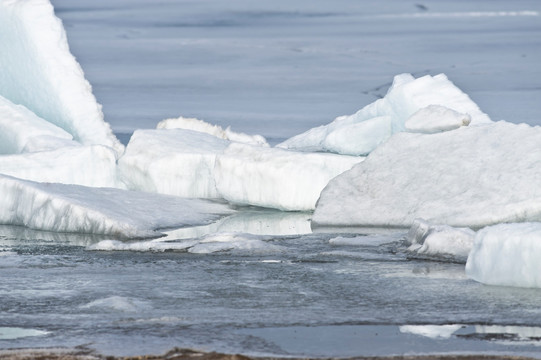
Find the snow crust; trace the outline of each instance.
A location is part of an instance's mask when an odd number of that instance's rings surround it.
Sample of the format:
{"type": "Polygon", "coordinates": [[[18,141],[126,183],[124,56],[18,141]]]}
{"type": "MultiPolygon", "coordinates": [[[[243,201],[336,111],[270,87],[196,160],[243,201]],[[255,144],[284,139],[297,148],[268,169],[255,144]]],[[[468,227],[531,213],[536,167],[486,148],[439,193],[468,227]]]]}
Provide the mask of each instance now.
{"type": "Polygon", "coordinates": [[[40,118],[22,105],[15,105],[10,101],[0,96],[0,154],[14,154],[26,152],[32,152],[55,149],[66,146],[75,146],[80,144],[72,140],[72,135],[62,129],[40,118]]]}
{"type": "Polygon", "coordinates": [[[408,250],[414,253],[425,256],[430,256],[439,258],[444,257],[450,257],[456,261],[460,261],[465,263],[472,248],[476,232],[468,228],[456,228],[445,225],[437,225],[431,224],[421,219],[415,219],[405,239],[411,244],[408,250]]]}
{"type": "Polygon", "coordinates": [[[433,76],[427,75],[417,79],[410,74],[396,75],[385,97],[366,106],[353,115],[339,117],[329,124],[311,129],[299,135],[292,137],[276,147],[306,151],[325,151],[353,155],[366,155],[388,139],[392,134],[407,130],[406,122],[409,122],[409,128],[416,132],[432,132],[450,130],[462,125],[470,124],[475,125],[490,123],[491,121],[468,96],[458,88],[443,74],[433,76]],[[417,114],[421,109],[425,109],[417,114]]]}
{"type": "Polygon", "coordinates": [[[124,154],[118,161],[119,178],[131,189],[167,194],[185,197],[206,198],[219,198],[214,179],[214,169],[217,155],[222,152],[229,145],[229,141],[221,139],[209,134],[190,130],[177,129],[165,130],[137,130],[132,136],[124,154]]]}
{"type": "Polygon", "coordinates": [[[98,187],[120,187],[124,186],[117,180],[117,166],[114,152],[111,148],[99,145],[89,146],[78,146],[61,147],[55,150],[6,155],[0,156],[0,174],[8,175],[22,179],[45,182],[80,185],[98,187]]]}
{"type": "Polygon", "coordinates": [[[541,169],[539,165],[541,151],[538,145],[541,141],[541,128],[507,123],[503,121],[482,126],[471,126],[436,134],[398,133],[369,155],[365,161],[332,180],[322,192],[313,217],[313,224],[320,226],[411,226],[415,218],[422,218],[431,223],[462,227],[478,228],[502,222],[514,222],[535,221],[541,219],[541,188],[532,185],[541,182],[541,169]]]}
{"type": "Polygon", "coordinates": [[[232,203],[252,205],[290,211],[296,210],[300,211],[313,210],[321,191],[330,180],[363,160],[365,158],[323,153],[303,153],[274,148],[266,148],[237,143],[231,143],[216,160],[215,172],[216,186],[221,196],[232,203]]]}
{"type": "Polygon", "coordinates": [[[0,95],[16,104],[24,106],[41,118],[58,126],[72,135],[76,141],[86,145],[100,144],[113,148],[117,156],[123,151],[123,147],[113,134],[109,125],[103,121],[103,115],[100,106],[92,93],[90,84],[85,80],[82,69],[70,52],[62,22],[55,15],[49,0],[0,0],[0,70],[0,95]]]}
{"type": "Polygon", "coordinates": [[[541,223],[516,223],[514,224],[503,224],[487,227],[479,231],[475,239],[473,248],[466,265],[466,273],[468,277],[483,283],[492,285],[541,288],[541,243],[541,223]]]}
{"type": "Polygon", "coordinates": [[[201,120],[194,118],[188,118],[181,117],[177,118],[172,118],[163,120],[157,124],[157,129],[183,129],[196,131],[206,133],[222,139],[237,142],[268,147],[269,145],[264,137],[260,135],[250,135],[243,133],[239,133],[232,131],[229,126],[225,130],[221,127],[217,125],[213,125],[201,120]]]}
{"type": "Polygon", "coordinates": [[[109,188],[98,188],[59,184],[40,183],[18,179],[0,174],[0,209],[0,224],[18,225],[41,230],[64,232],[74,232],[104,234],[125,238],[154,237],[161,235],[159,229],[209,223],[223,215],[233,212],[227,206],[194,199],[184,199],[162,195],[141,193],[109,188]]]}

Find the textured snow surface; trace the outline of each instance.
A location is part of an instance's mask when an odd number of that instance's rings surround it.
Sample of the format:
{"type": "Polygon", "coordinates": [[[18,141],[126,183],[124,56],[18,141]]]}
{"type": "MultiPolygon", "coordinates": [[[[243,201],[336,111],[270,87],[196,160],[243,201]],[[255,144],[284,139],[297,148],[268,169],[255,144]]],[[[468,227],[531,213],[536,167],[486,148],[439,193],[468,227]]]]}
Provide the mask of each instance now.
{"type": "Polygon", "coordinates": [[[321,191],[330,180],[365,159],[364,158],[341,155],[321,153],[305,153],[273,148],[257,147],[233,142],[217,159],[215,168],[216,184],[218,191],[223,198],[234,203],[253,205],[284,210],[313,210],[321,191]]]}
{"type": "Polygon", "coordinates": [[[0,95],[19,105],[23,105],[43,119],[60,127],[73,135],[74,139],[86,145],[99,144],[114,148],[117,156],[123,151],[123,147],[112,133],[109,125],[103,121],[103,115],[100,106],[92,93],[90,84],[85,80],[82,69],[70,52],[62,22],[55,15],[49,0],[0,0],[0,73],[0,95]]]}
{"type": "Polygon", "coordinates": [[[78,143],[72,140],[72,136],[62,129],[40,118],[23,106],[14,104],[0,95],[0,154],[15,154],[25,152],[31,152],[55,149],[61,147],[79,145],[78,143]]]}
{"type": "Polygon", "coordinates": [[[500,224],[484,228],[477,233],[472,251],[466,265],[466,273],[470,278],[483,283],[493,285],[541,288],[541,223],[516,223],[514,224],[500,224]]]}
{"type": "Polygon", "coordinates": [[[206,198],[219,198],[214,179],[214,171],[216,156],[228,146],[229,142],[206,133],[189,130],[177,129],[163,130],[137,130],[132,136],[124,154],[118,161],[119,177],[130,189],[161,193],[185,197],[206,198]]]}
{"type": "Polygon", "coordinates": [[[7,155],[0,156],[0,174],[10,175],[18,178],[36,181],[102,187],[122,187],[117,178],[117,169],[114,151],[109,147],[99,145],[87,146],[78,146],[62,147],[55,150],[7,155]]]}
{"type": "Polygon", "coordinates": [[[413,119],[412,126],[415,132],[431,132],[447,130],[457,127],[456,113],[463,113],[468,115],[459,115],[471,120],[472,125],[490,123],[491,121],[468,96],[458,88],[443,74],[433,76],[427,75],[417,79],[410,74],[402,74],[395,76],[393,83],[384,98],[378,100],[366,106],[353,115],[339,117],[329,124],[311,129],[306,132],[289,139],[277,146],[282,148],[309,151],[326,151],[352,155],[365,155],[369,153],[395,133],[406,130],[405,124],[409,117],[421,109],[435,105],[451,109],[453,113],[445,112],[445,119],[441,119],[441,109],[431,107],[423,113],[413,119]]]}
{"type": "Polygon", "coordinates": [[[501,222],[513,222],[534,221],[541,219],[541,188],[532,185],[541,182],[541,128],[502,122],[480,126],[471,126],[436,134],[398,133],[369,155],[365,161],[331,181],[322,193],[313,217],[314,224],[328,226],[366,225],[377,226],[411,226],[415,218],[422,218],[431,223],[463,227],[481,227],[501,222]]]}
{"type": "Polygon", "coordinates": [[[201,120],[194,118],[190,118],[178,117],[180,118],[165,119],[157,124],[157,129],[183,129],[196,131],[206,133],[215,136],[219,138],[236,142],[251,144],[252,145],[269,146],[264,137],[260,135],[250,135],[243,133],[239,133],[232,131],[229,126],[225,130],[218,125],[213,125],[201,120]]]}
{"type": "Polygon", "coordinates": [[[468,228],[455,228],[445,225],[437,225],[431,224],[421,219],[415,219],[413,224],[406,237],[411,245],[408,250],[417,254],[424,256],[442,258],[440,257],[450,258],[455,261],[460,261],[465,263],[472,248],[476,233],[468,228]]]}
{"type": "Polygon", "coordinates": [[[151,194],[108,188],[96,188],[71,185],[32,182],[0,175],[0,223],[4,224],[24,226],[35,229],[52,231],[103,234],[127,238],[160,236],[159,229],[209,223],[223,215],[233,212],[227,206],[194,199],[184,199],[163,195],[151,194]]]}

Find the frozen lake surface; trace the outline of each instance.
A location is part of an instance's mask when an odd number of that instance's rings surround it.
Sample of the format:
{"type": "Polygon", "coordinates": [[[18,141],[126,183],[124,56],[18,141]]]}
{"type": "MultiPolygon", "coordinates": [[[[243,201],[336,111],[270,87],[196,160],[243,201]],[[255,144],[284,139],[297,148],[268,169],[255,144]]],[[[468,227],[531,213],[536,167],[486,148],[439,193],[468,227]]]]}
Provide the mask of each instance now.
{"type": "MultiPolygon", "coordinates": [[[[165,352],[175,346],[214,351],[260,355],[332,357],[446,352],[523,354],[541,358],[541,290],[485,286],[466,277],[463,264],[447,258],[417,258],[408,253],[403,238],[407,229],[339,229],[311,231],[309,213],[289,213],[246,208],[234,215],[207,226],[171,231],[166,239],[121,242],[109,237],[41,232],[0,225],[0,349],[86,345],[104,354],[131,355],[165,352]]],[[[248,1],[52,0],[57,16],[63,20],[72,51],[83,68],[108,121],[125,144],[135,129],[152,128],[165,117],[192,116],[238,131],[264,135],[272,145],[344,114],[350,114],[384,95],[394,75],[407,72],[417,75],[444,73],[493,119],[541,125],[541,2],[534,0],[416,1],[308,1],[248,1]]]]}
{"type": "Polygon", "coordinates": [[[249,210],[221,221],[218,229],[208,226],[173,233],[165,241],[169,249],[209,232],[216,234],[234,225],[252,230],[252,245],[215,248],[213,242],[200,242],[197,254],[186,250],[153,251],[143,245],[152,241],[123,242],[124,246],[137,243],[140,251],[126,250],[117,244],[108,250],[95,250],[110,243],[107,239],[90,236],[37,232],[15,227],[0,227],[1,320],[0,348],[64,346],[72,347],[85,344],[105,354],[126,355],[161,353],[175,346],[257,355],[342,356],[463,351],[536,354],[540,347],[541,294],[539,289],[516,289],[486,286],[465,278],[464,264],[411,258],[403,241],[404,230],[365,229],[361,234],[311,233],[306,227],[310,214],[285,214],[249,210]],[[266,222],[274,225],[265,228],[272,236],[257,235],[256,227],[266,222]]]}

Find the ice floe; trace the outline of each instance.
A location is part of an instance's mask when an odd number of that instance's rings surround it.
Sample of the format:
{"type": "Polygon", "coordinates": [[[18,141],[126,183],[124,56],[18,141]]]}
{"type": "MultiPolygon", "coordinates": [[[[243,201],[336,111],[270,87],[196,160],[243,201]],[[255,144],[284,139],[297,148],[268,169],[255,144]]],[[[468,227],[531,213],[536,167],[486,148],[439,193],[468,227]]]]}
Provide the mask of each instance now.
{"type": "Polygon", "coordinates": [[[103,234],[124,238],[155,237],[162,235],[160,229],[207,223],[233,212],[225,205],[194,199],[185,199],[163,195],[151,194],[108,188],[98,188],[59,184],[33,182],[2,175],[0,175],[0,210],[0,224],[28,226],[29,228],[52,231],[103,234]]]}
{"type": "Polygon", "coordinates": [[[0,0],[0,31],[2,38],[0,57],[0,95],[16,104],[24,106],[41,118],[60,127],[72,135],[76,141],[86,145],[100,144],[113,148],[117,156],[123,151],[123,147],[113,134],[109,125],[103,121],[103,115],[80,66],[71,53],[62,23],[54,14],[53,7],[48,0],[0,0]]]}
{"type": "Polygon", "coordinates": [[[217,155],[223,151],[231,142],[206,133],[189,130],[179,129],[165,130],[136,130],[132,136],[124,154],[118,162],[119,177],[130,189],[148,191],[185,197],[206,198],[219,198],[215,183],[215,164],[217,155]]]}
{"type": "Polygon", "coordinates": [[[448,130],[467,124],[478,125],[492,122],[468,96],[458,88],[443,74],[433,76],[427,75],[417,79],[410,74],[402,74],[395,76],[393,83],[385,97],[366,106],[353,115],[339,117],[329,124],[308,130],[281,143],[277,147],[307,151],[326,151],[352,155],[366,155],[388,139],[392,134],[410,129],[415,132],[432,132],[448,130]]]}
{"type": "Polygon", "coordinates": [[[297,152],[274,148],[266,148],[237,143],[232,143],[227,148],[216,160],[215,173],[216,184],[219,194],[228,201],[239,204],[246,204],[283,210],[295,210],[300,211],[313,210],[320,193],[330,180],[365,159],[360,157],[321,153],[309,153],[297,152]]]}
{"type": "Polygon", "coordinates": [[[476,232],[468,228],[455,228],[445,225],[437,225],[431,224],[421,219],[415,219],[413,224],[406,237],[407,241],[411,244],[408,250],[413,253],[423,256],[440,258],[444,257],[465,263],[472,248],[476,232]]]}
{"type": "Polygon", "coordinates": [[[313,217],[313,223],[318,226],[411,226],[415,218],[423,218],[431,223],[462,227],[478,228],[496,223],[534,221],[541,219],[541,188],[531,185],[541,182],[541,150],[538,145],[541,141],[541,128],[523,124],[517,125],[501,121],[481,126],[462,127],[456,130],[433,134],[398,133],[370,154],[365,161],[330,181],[322,193],[313,217]]]}
{"type": "Polygon", "coordinates": [[[517,223],[515,224],[503,224],[487,227],[479,231],[475,239],[474,245],[466,265],[466,273],[470,278],[483,283],[492,285],[541,288],[541,223],[517,223]]]}

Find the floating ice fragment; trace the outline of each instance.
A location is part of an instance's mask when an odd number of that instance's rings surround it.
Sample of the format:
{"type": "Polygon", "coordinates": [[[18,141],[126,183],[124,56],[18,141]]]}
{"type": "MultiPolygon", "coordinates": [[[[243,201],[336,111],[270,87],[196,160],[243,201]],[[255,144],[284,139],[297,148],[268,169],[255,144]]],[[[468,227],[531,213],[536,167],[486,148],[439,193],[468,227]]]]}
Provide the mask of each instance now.
{"type": "Polygon", "coordinates": [[[518,223],[514,224],[500,224],[484,228],[477,233],[473,248],[466,264],[466,273],[468,277],[480,282],[491,285],[509,286],[537,288],[541,288],[541,223],[518,223]]]}
{"type": "Polygon", "coordinates": [[[456,261],[466,262],[468,255],[472,248],[474,239],[476,233],[468,228],[455,228],[445,225],[437,225],[431,224],[421,219],[415,219],[407,235],[407,239],[411,245],[408,250],[412,252],[426,256],[445,257],[450,256],[456,261]]]}
{"type": "Polygon", "coordinates": [[[170,196],[129,191],[110,188],[95,188],[82,186],[33,182],[2,175],[0,175],[0,224],[19,225],[35,229],[52,231],[103,234],[126,238],[149,237],[161,236],[159,229],[209,223],[223,215],[233,213],[227,206],[195,199],[183,199],[170,196]]]}

